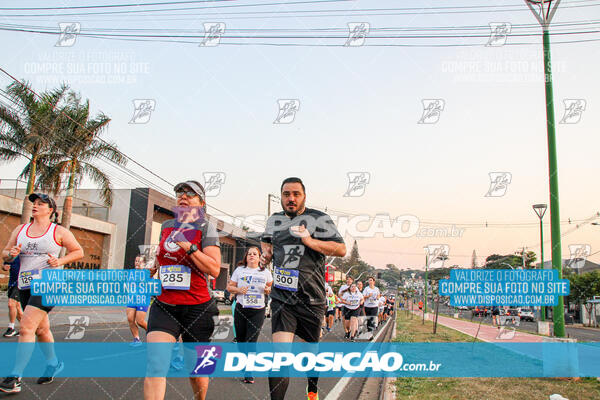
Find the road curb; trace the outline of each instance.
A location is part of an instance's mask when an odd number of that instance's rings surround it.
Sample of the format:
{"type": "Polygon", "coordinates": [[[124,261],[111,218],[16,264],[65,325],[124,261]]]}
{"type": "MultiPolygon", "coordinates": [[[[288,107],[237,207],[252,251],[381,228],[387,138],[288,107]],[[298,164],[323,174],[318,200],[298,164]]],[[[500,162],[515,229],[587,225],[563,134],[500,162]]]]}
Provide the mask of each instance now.
{"type": "MultiPolygon", "coordinates": [[[[396,395],[395,390],[396,386],[395,383],[397,378],[385,377],[383,383],[383,387],[381,393],[380,400],[396,400],[396,395]]],[[[396,338],[397,321],[396,323],[396,312],[394,312],[394,315],[392,331],[390,339],[396,338]]]]}

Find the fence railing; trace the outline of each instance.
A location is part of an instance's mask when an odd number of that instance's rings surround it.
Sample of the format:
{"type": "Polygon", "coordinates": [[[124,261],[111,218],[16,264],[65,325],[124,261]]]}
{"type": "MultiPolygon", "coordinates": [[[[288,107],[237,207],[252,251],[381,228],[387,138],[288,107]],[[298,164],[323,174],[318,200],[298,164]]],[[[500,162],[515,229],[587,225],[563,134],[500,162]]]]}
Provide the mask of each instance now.
{"type": "MultiPolygon", "coordinates": [[[[109,212],[109,208],[92,202],[86,199],[79,198],[75,196],[73,197],[74,203],[79,205],[73,205],[72,210],[74,214],[80,215],[104,221],[108,221],[109,212]]],[[[14,198],[23,198],[27,186],[27,182],[19,179],[0,179],[0,194],[14,198]]],[[[56,199],[59,213],[62,213],[63,205],[62,199],[65,197],[60,196],[56,199]]],[[[43,191],[43,189],[35,189],[38,190],[43,191]]]]}

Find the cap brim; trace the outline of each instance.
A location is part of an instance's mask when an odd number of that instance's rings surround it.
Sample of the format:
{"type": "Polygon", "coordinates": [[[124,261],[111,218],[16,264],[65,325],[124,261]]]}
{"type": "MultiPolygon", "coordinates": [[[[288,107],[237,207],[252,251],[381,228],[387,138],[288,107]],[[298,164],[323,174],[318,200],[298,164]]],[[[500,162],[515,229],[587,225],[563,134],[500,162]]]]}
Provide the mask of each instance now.
{"type": "Polygon", "coordinates": [[[28,196],[29,201],[33,202],[40,197],[37,194],[33,193],[28,196]]]}
{"type": "Polygon", "coordinates": [[[197,187],[199,186],[194,182],[190,181],[187,181],[179,183],[174,187],[174,191],[177,192],[184,187],[188,187],[191,189],[202,199],[204,198],[204,193],[201,187],[197,187]]]}
{"type": "Polygon", "coordinates": [[[190,187],[189,186],[186,182],[180,182],[182,183],[178,183],[174,188],[175,193],[176,192],[180,190],[182,188],[186,186],[190,187]]]}

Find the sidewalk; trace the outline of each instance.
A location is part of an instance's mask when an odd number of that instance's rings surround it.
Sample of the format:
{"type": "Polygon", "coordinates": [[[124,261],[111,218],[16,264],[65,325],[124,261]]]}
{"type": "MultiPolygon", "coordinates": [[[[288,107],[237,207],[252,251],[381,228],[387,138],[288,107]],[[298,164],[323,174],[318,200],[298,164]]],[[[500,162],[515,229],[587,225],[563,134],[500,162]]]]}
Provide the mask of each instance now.
{"type": "MultiPolygon", "coordinates": [[[[488,325],[471,322],[438,315],[438,324],[440,324],[481,340],[485,342],[498,342],[502,343],[511,342],[519,342],[528,343],[543,342],[545,337],[543,336],[525,333],[520,331],[504,330],[502,334],[500,329],[488,325]]],[[[428,313],[426,319],[432,321],[435,316],[433,313],[428,313]]],[[[414,311],[415,314],[422,318],[422,311],[414,311]]]]}

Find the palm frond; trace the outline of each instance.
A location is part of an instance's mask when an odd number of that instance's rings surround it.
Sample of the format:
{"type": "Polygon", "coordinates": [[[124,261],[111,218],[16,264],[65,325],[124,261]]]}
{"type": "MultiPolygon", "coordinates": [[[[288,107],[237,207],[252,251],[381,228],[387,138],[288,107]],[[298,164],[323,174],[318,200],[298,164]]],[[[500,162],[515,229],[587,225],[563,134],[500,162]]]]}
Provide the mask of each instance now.
{"type": "Polygon", "coordinates": [[[100,187],[100,195],[104,205],[111,207],[112,203],[112,190],[110,180],[108,176],[102,171],[98,168],[91,164],[87,163],[82,163],[80,169],[81,175],[90,178],[94,182],[100,187]]]}

